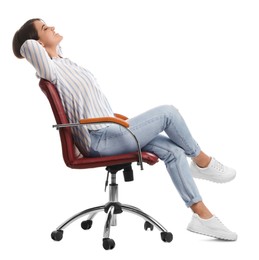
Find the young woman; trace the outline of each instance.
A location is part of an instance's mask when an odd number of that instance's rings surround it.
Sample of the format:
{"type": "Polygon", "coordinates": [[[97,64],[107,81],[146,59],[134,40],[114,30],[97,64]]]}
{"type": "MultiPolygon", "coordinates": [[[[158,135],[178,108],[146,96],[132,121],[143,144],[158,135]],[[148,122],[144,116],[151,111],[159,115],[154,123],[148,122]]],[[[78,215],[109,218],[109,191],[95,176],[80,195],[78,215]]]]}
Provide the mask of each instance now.
{"type": "MultiPolygon", "coordinates": [[[[152,109],[128,120],[131,130],[137,137],[143,151],[148,151],[157,155],[165,164],[168,172],[174,184],[187,207],[191,208],[193,212],[192,218],[187,228],[190,231],[224,240],[236,240],[238,235],[225,227],[219,219],[210,212],[203,202],[195,183],[192,177],[223,183],[230,181],[235,178],[236,173],[234,169],[228,168],[203,152],[192,136],[184,120],[176,108],[170,105],[164,105],[152,109]],[[187,157],[191,157],[192,161],[189,166],[187,157]],[[167,135],[161,135],[163,131],[167,135]]],[[[48,80],[56,86],[70,122],[76,122],[84,118],[114,116],[111,106],[102,92],[94,77],[88,70],[81,67],[62,55],[59,45],[63,37],[55,32],[55,28],[48,26],[40,19],[30,19],[15,34],[13,40],[13,50],[16,57],[25,58],[36,68],[37,76],[48,80]]],[[[87,127],[73,128],[73,136],[76,146],[84,156],[105,156],[136,151],[136,145],[127,131],[117,125],[111,124],[102,124],[100,125],[87,125],[87,127]]]]}

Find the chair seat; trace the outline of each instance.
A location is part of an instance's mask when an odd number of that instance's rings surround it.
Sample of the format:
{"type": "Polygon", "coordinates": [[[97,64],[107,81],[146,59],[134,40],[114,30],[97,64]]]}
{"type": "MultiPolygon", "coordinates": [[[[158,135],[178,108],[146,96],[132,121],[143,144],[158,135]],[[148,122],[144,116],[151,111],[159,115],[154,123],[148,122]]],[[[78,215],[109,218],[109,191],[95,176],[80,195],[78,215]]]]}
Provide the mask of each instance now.
{"type": "MultiPolygon", "coordinates": [[[[132,153],[123,154],[112,156],[98,157],[100,158],[94,157],[95,158],[88,157],[84,157],[76,159],[72,161],[66,161],[66,165],[71,168],[76,169],[82,169],[99,167],[103,167],[127,163],[136,162],[138,161],[138,155],[137,151],[132,153]]],[[[151,153],[147,152],[142,152],[142,161],[150,165],[153,165],[158,162],[158,157],[155,155],[151,153]]]]}

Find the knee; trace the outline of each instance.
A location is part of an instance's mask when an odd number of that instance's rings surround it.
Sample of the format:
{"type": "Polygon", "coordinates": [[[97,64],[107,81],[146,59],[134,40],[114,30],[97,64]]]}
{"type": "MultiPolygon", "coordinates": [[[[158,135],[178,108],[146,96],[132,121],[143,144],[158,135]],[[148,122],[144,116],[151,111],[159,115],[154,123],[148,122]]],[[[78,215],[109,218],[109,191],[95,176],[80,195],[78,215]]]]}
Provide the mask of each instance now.
{"type": "Polygon", "coordinates": [[[166,114],[169,113],[169,114],[174,113],[179,113],[178,109],[174,106],[172,105],[162,105],[158,108],[166,114]]]}
{"type": "Polygon", "coordinates": [[[172,105],[163,105],[159,107],[160,113],[159,113],[161,117],[163,120],[163,124],[164,130],[168,128],[171,125],[176,123],[174,122],[178,122],[183,119],[180,113],[177,108],[172,105]]]}
{"type": "Polygon", "coordinates": [[[168,150],[166,156],[164,158],[165,163],[177,163],[184,155],[185,157],[185,153],[183,149],[179,147],[174,147],[174,149],[172,150],[168,150]]]}
{"type": "Polygon", "coordinates": [[[175,147],[171,153],[173,154],[173,155],[175,159],[175,160],[179,160],[181,158],[186,156],[184,150],[180,147],[176,147],[176,149],[175,147]]]}
{"type": "Polygon", "coordinates": [[[161,112],[165,118],[170,119],[181,117],[179,110],[174,106],[172,105],[163,105],[159,107],[159,108],[161,112]]]}
{"type": "Polygon", "coordinates": [[[178,161],[184,156],[186,156],[184,151],[181,147],[177,146],[174,142],[164,135],[158,135],[157,137],[152,140],[149,144],[144,147],[143,146],[143,151],[146,151],[151,152],[155,154],[162,160],[166,163],[167,162],[174,162],[178,161]]]}

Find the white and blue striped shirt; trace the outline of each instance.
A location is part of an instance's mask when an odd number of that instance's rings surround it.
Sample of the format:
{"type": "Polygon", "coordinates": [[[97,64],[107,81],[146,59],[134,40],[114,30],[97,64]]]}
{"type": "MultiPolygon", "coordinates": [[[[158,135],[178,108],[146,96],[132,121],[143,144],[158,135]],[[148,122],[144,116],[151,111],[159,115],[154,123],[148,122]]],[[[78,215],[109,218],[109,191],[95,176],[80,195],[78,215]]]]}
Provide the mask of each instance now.
{"type": "MultiPolygon", "coordinates": [[[[80,119],[97,117],[114,116],[113,112],[110,105],[105,97],[91,72],[77,65],[77,64],[66,58],[50,58],[44,47],[35,40],[27,40],[22,46],[20,51],[23,57],[24,57],[33,65],[37,72],[37,76],[45,79],[53,83],[56,87],[58,91],[66,113],[69,122],[74,123],[79,122],[80,119]]],[[[87,155],[91,144],[88,130],[96,130],[107,126],[107,124],[100,124],[96,125],[89,125],[82,127],[73,127],[72,130],[74,140],[77,147],[83,155],[87,155]]]]}

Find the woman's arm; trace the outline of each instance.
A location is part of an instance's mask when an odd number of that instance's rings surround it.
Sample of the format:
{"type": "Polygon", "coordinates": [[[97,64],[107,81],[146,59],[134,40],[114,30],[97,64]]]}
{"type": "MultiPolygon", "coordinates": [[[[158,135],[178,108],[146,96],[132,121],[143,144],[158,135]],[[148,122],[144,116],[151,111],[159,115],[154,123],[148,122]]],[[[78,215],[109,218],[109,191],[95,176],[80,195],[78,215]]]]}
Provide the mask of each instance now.
{"type": "Polygon", "coordinates": [[[55,67],[53,62],[44,48],[38,41],[34,40],[29,40],[25,41],[21,48],[20,52],[22,56],[26,58],[33,66],[36,70],[39,77],[50,81],[55,84],[56,82],[56,76],[55,67]]]}

